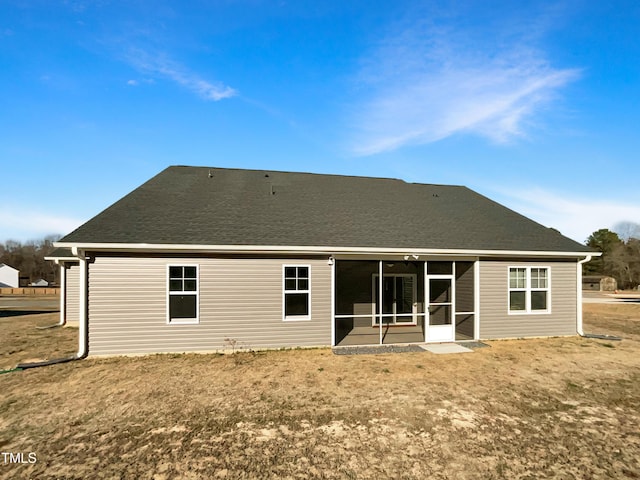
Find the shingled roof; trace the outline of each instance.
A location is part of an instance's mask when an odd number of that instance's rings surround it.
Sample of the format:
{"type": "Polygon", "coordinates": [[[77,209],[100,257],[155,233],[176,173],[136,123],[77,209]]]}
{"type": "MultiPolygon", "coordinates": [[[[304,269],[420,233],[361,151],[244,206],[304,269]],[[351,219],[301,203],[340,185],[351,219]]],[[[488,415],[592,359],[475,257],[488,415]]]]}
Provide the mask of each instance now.
{"type": "Polygon", "coordinates": [[[61,244],[113,243],[117,244],[275,246],[360,247],[382,248],[492,250],[551,252],[591,252],[588,248],[501,205],[465,187],[410,183],[395,179],[253,170],[171,166],[62,239],[61,244]]]}

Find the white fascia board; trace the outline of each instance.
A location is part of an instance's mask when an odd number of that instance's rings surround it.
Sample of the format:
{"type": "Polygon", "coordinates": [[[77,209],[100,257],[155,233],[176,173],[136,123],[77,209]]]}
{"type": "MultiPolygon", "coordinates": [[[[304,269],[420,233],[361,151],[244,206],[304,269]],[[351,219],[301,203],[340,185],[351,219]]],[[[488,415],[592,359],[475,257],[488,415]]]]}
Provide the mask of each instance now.
{"type": "Polygon", "coordinates": [[[390,255],[416,255],[423,256],[434,255],[503,257],[508,256],[547,257],[568,257],[583,258],[587,256],[600,256],[601,252],[543,251],[489,250],[438,249],[394,248],[358,247],[307,246],[236,245],[209,245],[125,243],[91,243],[57,242],[53,246],[72,248],[73,251],[134,252],[144,253],[163,252],[188,253],[231,253],[260,254],[269,253],[292,254],[339,255],[353,255],[372,256],[389,254],[390,255]]]}
{"type": "Polygon", "coordinates": [[[44,259],[45,260],[49,261],[53,261],[57,263],[72,262],[77,262],[80,260],[76,257],[56,257],[58,256],[53,257],[49,256],[45,256],[44,259]]]}

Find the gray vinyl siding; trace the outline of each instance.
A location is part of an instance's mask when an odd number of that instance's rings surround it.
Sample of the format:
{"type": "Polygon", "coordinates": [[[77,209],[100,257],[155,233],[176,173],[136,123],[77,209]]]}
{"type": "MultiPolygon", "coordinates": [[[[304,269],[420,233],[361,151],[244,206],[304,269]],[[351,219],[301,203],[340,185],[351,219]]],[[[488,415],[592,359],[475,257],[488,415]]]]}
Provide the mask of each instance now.
{"type": "Polygon", "coordinates": [[[308,260],[245,258],[206,258],[110,257],[96,257],[89,265],[89,355],[99,355],[207,351],[235,348],[262,348],[331,345],[331,269],[325,258],[308,260]],[[171,265],[199,265],[199,324],[167,324],[167,266],[171,265]],[[311,265],[311,321],[283,321],[283,264],[311,265]]]}
{"type": "Polygon", "coordinates": [[[577,324],[577,307],[576,262],[544,262],[480,261],[480,339],[503,338],[517,338],[521,337],[575,335],[577,324]],[[549,267],[551,286],[551,314],[508,314],[508,268],[517,266],[549,267]]]}
{"type": "Polygon", "coordinates": [[[80,269],[79,264],[72,264],[67,268],[65,269],[66,275],[66,295],[65,300],[66,322],[76,326],[79,321],[80,276],[80,269]]]}

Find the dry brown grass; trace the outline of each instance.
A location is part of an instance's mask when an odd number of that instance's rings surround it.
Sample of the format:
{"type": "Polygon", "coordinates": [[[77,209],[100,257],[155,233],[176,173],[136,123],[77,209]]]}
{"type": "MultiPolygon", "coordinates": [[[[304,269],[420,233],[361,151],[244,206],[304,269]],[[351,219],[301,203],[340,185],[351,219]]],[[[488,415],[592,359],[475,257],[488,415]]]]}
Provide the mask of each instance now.
{"type": "MultiPolygon", "coordinates": [[[[184,478],[434,478],[439,479],[640,478],[640,305],[585,305],[586,331],[624,336],[623,342],[570,338],[498,341],[467,355],[436,355],[425,353],[337,356],[327,349],[282,351],[225,355],[163,355],[127,358],[93,359],[0,375],[0,452],[36,452],[37,464],[0,464],[0,478],[130,478],[153,479],[184,478]]],[[[33,330],[34,323],[49,323],[42,316],[0,318],[3,363],[43,356],[44,348],[74,351],[77,329],[33,330]]]]}

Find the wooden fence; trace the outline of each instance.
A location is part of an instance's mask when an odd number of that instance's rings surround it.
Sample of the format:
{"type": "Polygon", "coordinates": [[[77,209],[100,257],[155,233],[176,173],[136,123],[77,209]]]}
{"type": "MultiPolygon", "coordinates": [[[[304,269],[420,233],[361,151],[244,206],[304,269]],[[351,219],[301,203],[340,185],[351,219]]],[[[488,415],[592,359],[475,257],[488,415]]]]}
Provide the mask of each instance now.
{"type": "Polygon", "coordinates": [[[0,288],[0,295],[60,295],[60,288],[56,287],[25,287],[23,288],[0,288]]]}

